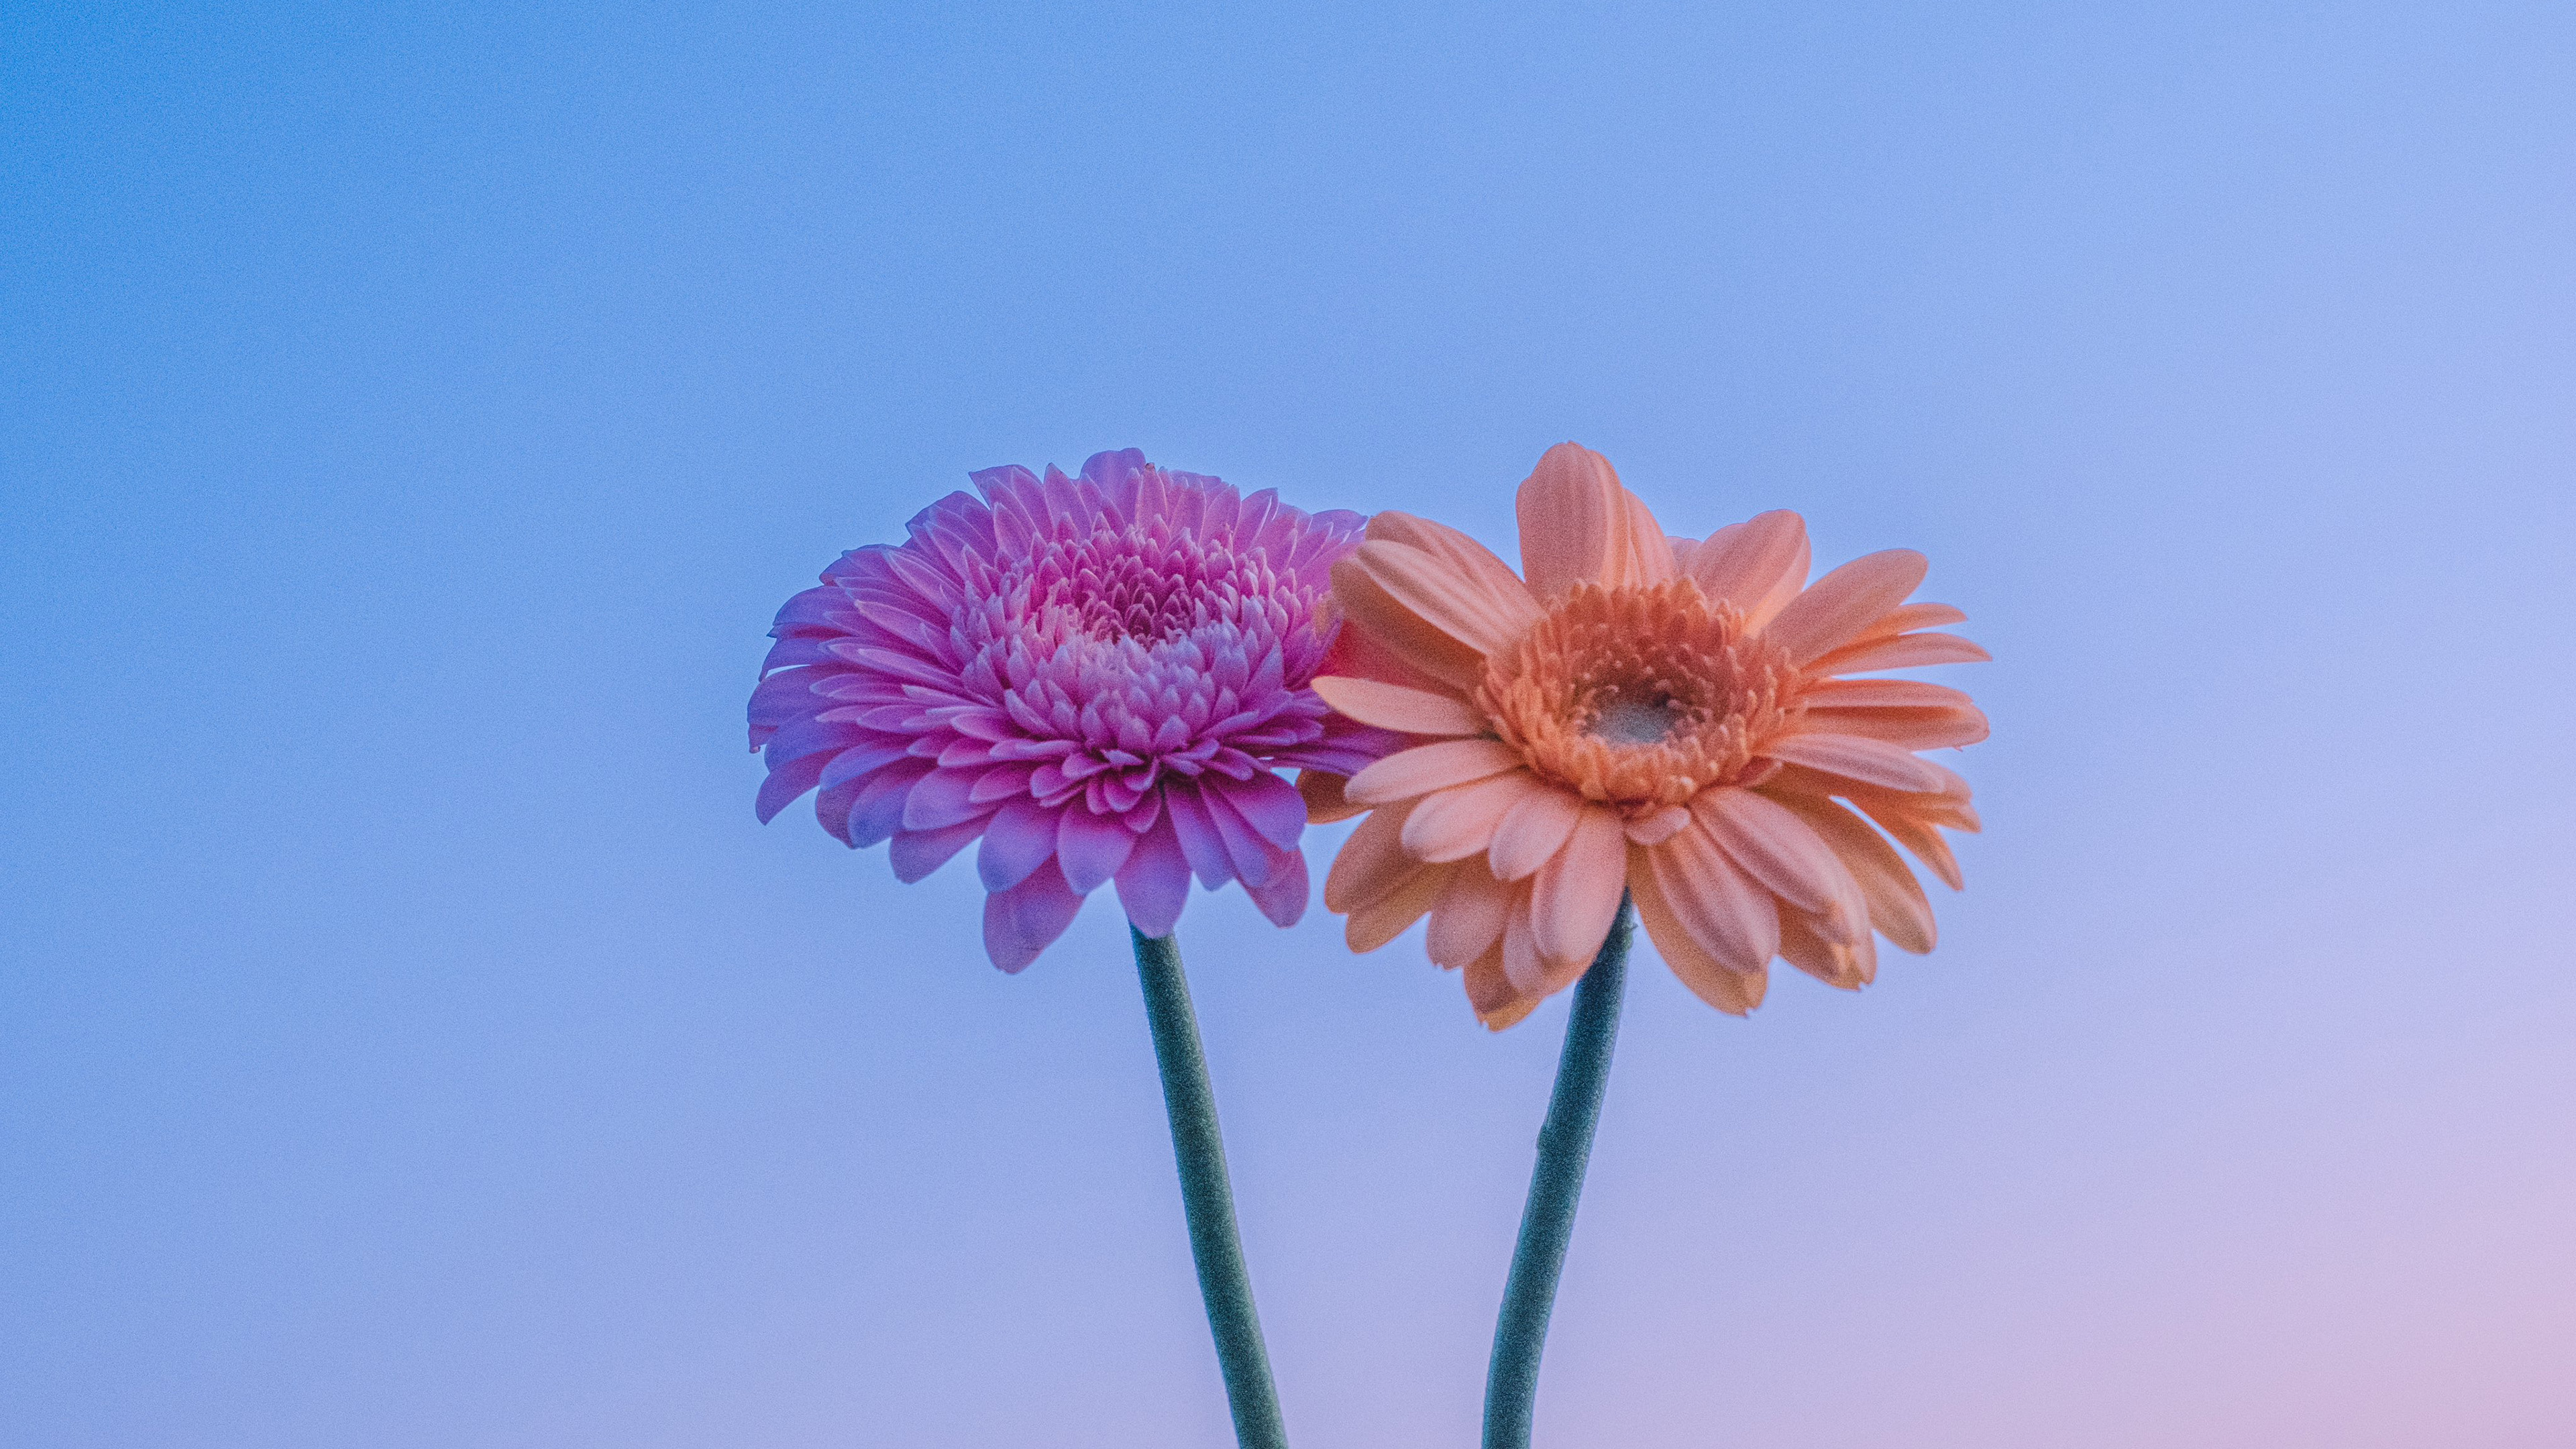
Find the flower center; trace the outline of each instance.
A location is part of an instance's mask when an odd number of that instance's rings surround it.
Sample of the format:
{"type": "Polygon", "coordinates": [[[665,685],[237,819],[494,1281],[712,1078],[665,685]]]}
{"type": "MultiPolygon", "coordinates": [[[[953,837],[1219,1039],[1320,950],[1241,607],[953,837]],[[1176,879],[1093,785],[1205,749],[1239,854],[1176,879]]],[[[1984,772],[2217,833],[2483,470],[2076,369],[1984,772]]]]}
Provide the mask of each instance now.
{"type": "Polygon", "coordinates": [[[1586,583],[1561,596],[1513,649],[1491,658],[1477,698],[1503,740],[1521,751],[1534,771],[1591,799],[1639,813],[1683,803],[1703,789],[1751,777],[1755,751],[1800,713],[1797,669],[1779,649],[1745,630],[1739,610],[1707,599],[1690,580],[1683,579],[1650,586],[1613,589],[1586,583]]]}

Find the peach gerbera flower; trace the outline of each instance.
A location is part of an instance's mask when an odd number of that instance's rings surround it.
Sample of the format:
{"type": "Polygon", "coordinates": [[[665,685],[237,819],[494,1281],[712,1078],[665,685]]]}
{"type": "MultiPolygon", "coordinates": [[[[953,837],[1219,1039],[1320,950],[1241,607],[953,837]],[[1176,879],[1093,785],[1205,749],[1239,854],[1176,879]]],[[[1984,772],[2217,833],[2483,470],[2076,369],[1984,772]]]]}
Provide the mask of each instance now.
{"type": "Polygon", "coordinates": [[[1988,723],[1964,693],[1925,682],[1840,676],[1990,657],[1964,638],[1924,630],[1966,617],[1950,605],[1905,602],[1927,571],[1923,555],[1899,548],[1855,559],[1807,586],[1811,550],[1797,514],[1771,511],[1698,540],[1670,539],[1602,456],[1569,442],[1549,450],[1517,495],[1523,575],[1458,530],[1395,511],[1376,515],[1358,549],[1332,568],[1333,594],[1350,624],[1312,687],[1340,713],[1418,740],[1347,778],[1310,771],[1299,783],[1318,822],[1370,811],[1332,866],[1324,892],[1356,951],[1374,950],[1429,913],[1428,955],[1443,968],[1460,969],[1478,1019],[1500,1031],[1579,978],[1599,951],[1628,892],[1662,957],[1700,998],[1737,1015],[1760,1003],[1774,955],[1834,985],[1855,989],[1875,976],[1874,932],[1917,954],[1934,945],[1934,913],[1890,836],[1955,890],[1960,873],[1940,829],[1978,829],[1966,781],[1913,752],[1983,740],[1988,723]]]}

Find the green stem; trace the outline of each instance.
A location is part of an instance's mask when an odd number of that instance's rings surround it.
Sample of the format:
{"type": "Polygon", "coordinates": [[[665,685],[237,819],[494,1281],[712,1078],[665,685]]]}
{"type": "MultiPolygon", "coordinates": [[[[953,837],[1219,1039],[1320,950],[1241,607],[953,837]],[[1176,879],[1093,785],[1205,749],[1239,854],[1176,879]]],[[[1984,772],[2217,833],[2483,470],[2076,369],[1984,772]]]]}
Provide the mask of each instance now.
{"type": "Polygon", "coordinates": [[[1529,1449],[1541,1355],[1582,1189],[1617,1034],[1633,922],[1632,907],[1625,898],[1596,960],[1577,984],[1558,1072],[1541,1132],[1530,1191],[1499,1314],[1489,1374],[1483,1449],[1529,1449]]]}
{"type": "Polygon", "coordinates": [[[1240,1449],[1285,1449],[1287,1441],[1239,1235],[1213,1093],[1175,937],[1149,939],[1131,930],[1170,1126],[1194,1259],[1240,1449]]]}

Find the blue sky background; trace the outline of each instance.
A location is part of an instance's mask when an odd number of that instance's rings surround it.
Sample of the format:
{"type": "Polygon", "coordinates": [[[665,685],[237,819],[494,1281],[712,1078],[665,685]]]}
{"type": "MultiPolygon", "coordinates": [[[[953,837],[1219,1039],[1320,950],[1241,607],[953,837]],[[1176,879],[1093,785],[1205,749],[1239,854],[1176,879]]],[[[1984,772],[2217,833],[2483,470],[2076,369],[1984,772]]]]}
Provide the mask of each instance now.
{"type": "MultiPolygon", "coordinates": [[[[12,1442],[75,1449],[1216,1445],[1225,1437],[1123,926],[1103,899],[1023,978],[983,963],[971,866],[907,889],[797,815],[757,827],[740,711],[776,604],[976,468],[1126,447],[1313,506],[1406,507],[1510,546],[1510,489],[1551,442],[1597,446],[1679,532],[1793,506],[1830,561],[1911,545],[1999,662],[1965,671],[1997,733],[1960,759],[1986,813],[1938,950],[1853,997],[1789,976],[1749,1023],[1717,1017],[1651,964],[1639,973],[1541,1392],[1541,1442],[1638,1446],[2541,1449],[2576,1437],[2576,974],[2567,840],[2576,379],[2576,15],[2560,4],[1512,7],[19,7],[0,32],[0,1417],[12,1442]]],[[[1564,1006],[1489,1038],[1412,938],[1354,959],[1325,912],[1277,933],[1237,895],[1197,898],[1182,923],[1291,1432],[1309,1446],[1466,1444],[1564,1006]]]]}

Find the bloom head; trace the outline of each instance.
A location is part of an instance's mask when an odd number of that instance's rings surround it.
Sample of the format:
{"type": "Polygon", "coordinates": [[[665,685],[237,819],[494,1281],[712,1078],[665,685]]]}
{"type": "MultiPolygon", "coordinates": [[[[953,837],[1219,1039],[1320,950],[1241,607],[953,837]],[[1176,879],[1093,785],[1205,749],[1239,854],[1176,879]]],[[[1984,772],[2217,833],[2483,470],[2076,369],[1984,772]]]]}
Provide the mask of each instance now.
{"type": "Polygon", "coordinates": [[[1397,512],[1376,515],[1360,548],[1333,567],[1334,595],[1351,622],[1314,686],[1341,713],[1422,740],[1345,780],[1313,773],[1300,782],[1318,821],[1371,811],[1334,863],[1324,893],[1358,951],[1380,946],[1427,913],[1431,959],[1464,972],[1470,1002],[1489,1027],[1508,1027],[1588,968],[1628,891],[1661,954],[1694,993],[1737,1015],[1759,1004],[1775,954],[1837,986],[1857,987],[1875,976],[1874,930],[1907,951],[1929,951],[1935,935],[1929,903],[1889,836],[1957,888],[1958,868],[1938,828],[1977,829],[1966,781],[1912,752],[1984,739],[1987,722],[1963,693],[1929,683],[1839,676],[1989,657],[1971,642],[1926,629],[1965,618],[1949,605],[1903,603],[1926,573],[1922,555],[1897,549],[1854,560],[1807,587],[1810,545],[1795,513],[1770,512],[1698,540],[1670,539],[1600,455],[1569,443],[1550,450],[1518,495],[1524,576],[1457,530],[1397,512]]]}
{"type": "Polygon", "coordinates": [[[1286,765],[1348,774],[1387,750],[1390,736],[1331,713],[1307,685],[1339,627],[1329,599],[1329,568],[1358,542],[1362,518],[1341,510],[1308,516],[1266,490],[1246,498],[1216,478],[1162,471],[1131,450],[1092,456],[1078,478],[1008,466],[970,475],[982,498],[954,492],[913,517],[907,542],[849,551],[782,609],[749,713],[752,748],[767,750],[758,814],[765,821],[811,789],[823,828],[855,848],[887,840],[897,877],[916,882],[979,838],[987,952],[1004,971],[1019,971],[1065,930],[1087,892],[1112,880],[1129,918],[1148,938],[1170,933],[1195,872],[1210,890],[1238,878],[1265,915],[1285,926],[1303,914],[1309,881],[1297,844],[1306,814],[1297,792],[1272,771],[1286,765]]]}

